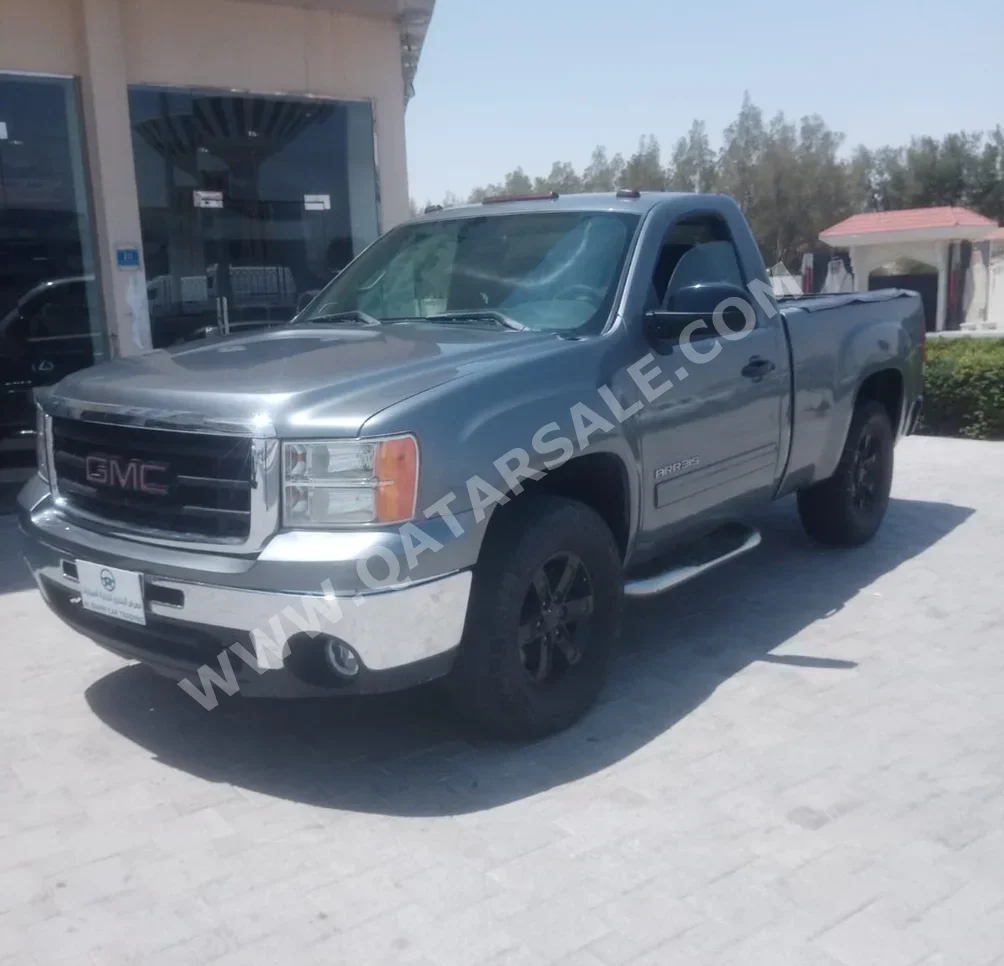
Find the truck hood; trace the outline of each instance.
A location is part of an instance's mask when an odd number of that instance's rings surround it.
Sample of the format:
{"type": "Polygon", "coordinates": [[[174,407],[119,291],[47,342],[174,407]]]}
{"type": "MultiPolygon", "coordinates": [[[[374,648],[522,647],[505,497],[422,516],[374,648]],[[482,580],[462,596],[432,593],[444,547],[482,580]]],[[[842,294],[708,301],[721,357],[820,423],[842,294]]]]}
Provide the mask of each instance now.
{"type": "Polygon", "coordinates": [[[68,376],[53,389],[51,397],[84,408],[133,410],[153,418],[204,425],[247,425],[282,436],[356,436],[369,418],[391,405],[482,368],[513,365],[560,339],[554,334],[505,331],[472,326],[408,323],[371,327],[291,327],[237,337],[215,337],[192,344],[112,361],[68,376]]]}

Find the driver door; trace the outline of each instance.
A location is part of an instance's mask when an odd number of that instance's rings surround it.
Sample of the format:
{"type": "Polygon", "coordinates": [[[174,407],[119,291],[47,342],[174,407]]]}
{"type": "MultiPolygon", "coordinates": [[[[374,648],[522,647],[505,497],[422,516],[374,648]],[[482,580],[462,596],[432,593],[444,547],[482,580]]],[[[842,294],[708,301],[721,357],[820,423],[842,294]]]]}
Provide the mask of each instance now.
{"type": "MultiPolygon", "coordinates": [[[[709,320],[684,347],[678,339],[651,343],[656,362],[674,386],[645,407],[642,447],[646,491],[649,495],[644,509],[644,530],[657,538],[671,530],[731,516],[756,497],[767,499],[774,486],[780,449],[783,402],[787,392],[787,351],[777,319],[769,319],[751,295],[748,302],[756,317],[755,327],[745,335],[726,329],[729,339],[719,334],[709,320]]],[[[652,301],[658,307],[671,311],[677,293],[696,284],[725,283],[747,290],[747,279],[729,224],[721,214],[686,216],[672,225],[666,234],[653,280],[652,301]]]]}

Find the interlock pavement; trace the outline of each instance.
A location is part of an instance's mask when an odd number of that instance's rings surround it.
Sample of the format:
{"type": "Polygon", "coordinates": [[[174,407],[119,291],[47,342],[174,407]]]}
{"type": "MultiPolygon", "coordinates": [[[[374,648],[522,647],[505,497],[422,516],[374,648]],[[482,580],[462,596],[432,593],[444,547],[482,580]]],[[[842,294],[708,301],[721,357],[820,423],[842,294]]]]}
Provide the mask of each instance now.
{"type": "Polygon", "coordinates": [[[599,706],[569,732],[527,747],[493,743],[455,719],[435,688],[382,698],[299,702],[227,701],[208,713],[171,683],[98,649],[49,615],[20,561],[14,519],[0,517],[0,962],[15,964],[323,964],[327,966],[619,966],[1004,966],[1004,444],[913,437],[898,448],[894,501],[874,543],[853,552],[818,548],[803,537],[791,499],[761,514],[762,548],[660,599],[628,605],[622,654],[599,706]]]}

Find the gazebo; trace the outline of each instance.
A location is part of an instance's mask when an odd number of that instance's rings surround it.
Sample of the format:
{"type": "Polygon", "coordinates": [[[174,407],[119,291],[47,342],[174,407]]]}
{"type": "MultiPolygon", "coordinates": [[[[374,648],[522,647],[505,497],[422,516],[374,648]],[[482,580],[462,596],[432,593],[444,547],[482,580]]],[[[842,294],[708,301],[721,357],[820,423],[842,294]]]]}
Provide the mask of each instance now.
{"type": "Polygon", "coordinates": [[[967,266],[961,264],[961,243],[975,244],[986,240],[999,228],[994,221],[968,209],[956,207],[938,207],[857,214],[822,232],[819,238],[831,248],[846,249],[849,253],[856,286],[860,291],[883,286],[882,278],[906,279],[927,274],[937,277],[933,328],[940,331],[946,327],[950,292],[963,285],[967,266]]]}

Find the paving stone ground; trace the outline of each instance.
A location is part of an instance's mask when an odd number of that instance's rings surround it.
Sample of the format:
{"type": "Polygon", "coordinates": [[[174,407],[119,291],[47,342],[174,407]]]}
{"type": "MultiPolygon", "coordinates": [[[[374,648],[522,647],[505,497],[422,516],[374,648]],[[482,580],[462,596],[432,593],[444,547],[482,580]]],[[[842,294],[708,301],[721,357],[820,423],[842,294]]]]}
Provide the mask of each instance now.
{"type": "Polygon", "coordinates": [[[1004,444],[916,438],[902,444],[890,517],[876,542],[860,551],[828,552],[805,541],[790,500],[764,513],[762,549],[665,598],[628,608],[623,656],[600,706],[570,732],[527,748],[492,744],[459,725],[433,692],[351,702],[232,703],[207,713],[175,686],[99,650],[49,616],[21,569],[11,518],[0,522],[0,625],[4,673],[0,679],[0,962],[19,964],[418,964],[422,966],[684,966],[690,964],[789,966],[998,966],[1004,965],[1004,444]]]}

